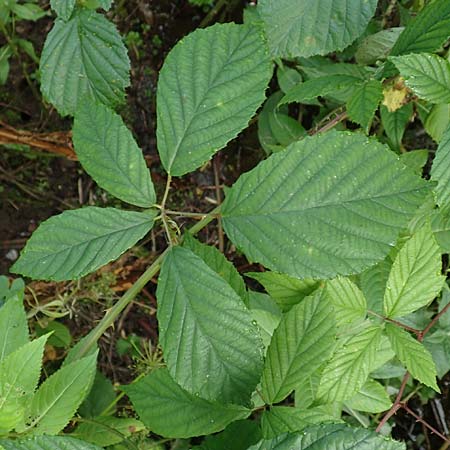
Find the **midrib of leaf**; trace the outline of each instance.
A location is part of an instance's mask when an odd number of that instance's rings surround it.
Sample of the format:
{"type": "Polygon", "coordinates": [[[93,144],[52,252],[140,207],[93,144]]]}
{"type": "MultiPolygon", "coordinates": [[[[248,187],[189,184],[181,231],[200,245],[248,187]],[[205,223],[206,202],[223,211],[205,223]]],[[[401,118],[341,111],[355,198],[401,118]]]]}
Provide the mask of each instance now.
{"type": "MultiPolygon", "coordinates": [[[[189,130],[194,120],[198,118],[198,112],[200,107],[202,103],[208,96],[211,91],[219,86],[224,83],[215,84],[220,76],[222,72],[218,71],[212,81],[213,84],[209,86],[208,90],[205,91],[202,97],[198,100],[194,110],[191,115],[190,119],[185,124],[184,129],[180,137],[178,142],[175,146],[172,156],[169,161],[169,167],[171,168],[175,160],[178,155],[179,150],[184,141],[189,130]]],[[[228,56],[226,63],[222,63],[222,67],[225,67],[231,63],[235,64],[237,62],[231,60],[237,50],[242,50],[246,48],[238,46],[233,48],[228,56]]],[[[181,90],[181,83],[180,85],[178,70],[174,72],[177,80],[177,87],[180,92],[181,90]]],[[[185,117],[184,107],[183,102],[180,102],[183,112],[183,117],[185,117]]],[[[248,35],[250,31],[247,31],[245,37],[241,37],[241,41],[245,39],[248,35]]],[[[243,75],[241,74],[236,78],[239,78],[243,75]]],[[[227,80],[226,82],[234,81],[232,80],[227,80]]],[[[191,66],[194,67],[194,62],[191,66]]]]}
{"type": "Polygon", "coordinates": [[[33,420],[29,426],[25,428],[24,433],[25,433],[30,430],[38,424],[48,413],[55,405],[67,391],[82,374],[80,372],[76,378],[72,378],[71,383],[67,384],[65,387],[49,406],[37,417],[33,420]]]}
{"type": "MultiPolygon", "coordinates": [[[[449,91],[450,89],[449,85],[442,82],[441,80],[441,76],[445,78],[446,74],[442,72],[442,68],[439,60],[433,58],[427,61],[432,68],[435,78],[431,77],[428,71],[428,67],[424,67],[419,58],[415,60],[418,64],[421,70],[418,70],[416,66],[412,65],[408,62],[403,63],[411,70],[420,72],[424,78],[425,78],[433,85],[437,85],[444,90],[449,91]],[[433,64],[436,62],[437,69],[433,64]]],[[[450,73],[450,64],[445,60],[441,61],[447,66],[448,73],[450,73]]],[[[411,56],[414,58],[414,55],[411,56]]]]}
{"type": "MultiPolygon", "coordinates": [[[[186,302],[191,309],[195,319],[196,326],[200,331],[204,340],[205,338],[211,346],[215,357],[219,361],[221,366],[225,369],[229,379],[236,379],[229,373],[228,366],[220,355],[214,343],[214,339],[207,334],[209,333],[205,333],[200,323],[197,318],[198,314],[189,299],[189,295],[187,295],[182,283],[180,275],[178,269],[176,272],[178,279],[177,288],[175,289],[182,291],[183,297],[188,300],[186,302]]],[[[183,309],[183,333],[185,328],[184,325],[187,312],[187,308],[185,306],[183,309]]],[[[180,335],[180,339],[178,341],[177,354],[181,353],[180,352],[180,344],[184,341],[180,335]]],[[[241,351],[239,347],[234,346],[233,348],[240,352],[244,359],[247,355],[241,351]]],[[[184,360],[180,357],[177,361],[177,372],[178,370],[178,364],[184,364],[184,360]]],[[[169,329],[170,327],[170,320],[166,328],[169,329]]],[[[194,368],[192,368],[191,372],[194,373],[194,368]]],[[[172,312],[173,310],[174,302],[172,306],[172,312]]],[[[172,313],[171,318],[174,317],[172,313]]],[[[231,346],[231,343],[228,344],[231,346]]]]}

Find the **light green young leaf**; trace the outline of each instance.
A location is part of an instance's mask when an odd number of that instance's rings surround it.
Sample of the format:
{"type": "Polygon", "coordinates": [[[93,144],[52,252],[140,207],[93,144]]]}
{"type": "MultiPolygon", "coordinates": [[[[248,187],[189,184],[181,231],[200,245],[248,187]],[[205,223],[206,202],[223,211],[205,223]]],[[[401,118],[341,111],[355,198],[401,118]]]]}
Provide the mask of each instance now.
{"type": "Polygon", "coordinates": [[[351,75],[341,74],[336,74],[334,75],[314,78],[298,84],[289,90],[284,97],[280,100],[279,105],[296,102],[300,103],[320,97],[326,96],[342,89],[346,89],[353,86],[360,81],[360,79],[351,75]]]}
{"type": "Polygon", "coordinates": [[[386,59],[393,46],[404,29],[403,27],[395,27],[393,28],[385,29],[364,38],[359,45],[355,55],[356,63],[363,65],[370,65],[375,63],[378,61],[386,59]]]}
{"type": "Polygon", "coordinates": [[[252,323],[252,317],[242,300],[226,281],[210,268],[206,263],[187,248],[174,247],[167,254],[162,265],[157,290],[160,343],[163,349],[169,373],[181,387],[191,393],[209,400],[217,400],[227,403],[247,403],[260,378],[263,364],[262,357],[262,343],[257,326],[252,323]]]}
{"type": "Polygon", "coordinates": [[[286,58],[307,57],[314,55],[323,55],[335,51],[342,50],[362,34],[375,12],[377,0],[353,0],[350,8],[346,0],[259,0],[258,5],[260,16],[265,23],[266,33],[271,51],[273,56],[286,58]]]}
{"type": "Polygon", "coordinates": [[[357,123],[368,133],[374,116],[380,102],[383,98],[383,91],[381,82],[377,80],[370,80],[355,87],[353,94],[346,104],[349,117],[353,122],[357,123]]]}
{"type": "Polygon", "coordinates": [[[275,406],[269,410],[265,410],[261,418],[261,426],[264,439],[270,439],[274,437],[288,432],[292,433],[302,431],[306,428],[313,425],[342,422],[329,414],[321,406],[309,409],[304,409],[282,406],[275,406]]]}
{"type": "Polygon", "coordinates": [[[59,281],[79,278],[116,259],[146,234],[152,227],[156,212],[152,211],[141,212],[125,211],[113,208],[86,207],[81,209],[66,211],[59,215],[52,217],[40,225],[29,240],[19,259],[12,268],[12,272],[22,274],[37,279],[43,279],[59,281]]]}
{"type": "Polygon", "coordinates": [[[299,303],[304,298],[309,295],[318,288],[320,282],[310,279],[305,279],[301,280],[288,275],[275,272],[265,271],[267,272],[249,272],[245,273],[245,276],[254,279],[260,283],[271,297],[275,300],[283,312],[290,311],[291,307],[299,303]]]}
{"type": "Polygon", "coordinates": [[[438,392],[440,392],[436,382],[436,378],[437,374],[435,365],[431,355],[424,345],[412,337],[409,333],[397,326],[386,323],[386,332],[395,353],[398,358],[404,365],[413,377],[438,392]]]}
{"type": "Polygon", "coordinates": [[[373,413],[379,413],[387,410],[391,407],[392,403],[388,395],[384,386],[372,379],[369,379],[360,390],[360,391],[347,401],[345,403],[349,408],[359,411],[373,413]]]}
{"type": "Polygon", "coordinates": [[[413,235],[399,251],[392,267],[387,283],[384,299],[384,311],[386,316],[390,318],[401,317],[429,304],[441,291],[445,277],[441,275],[441,251],[428,224],[413,235]]]}
{"type": "Polygon", "coordinates": [[[351,326],[364,320],[367,313],[367,304],[364,295],[358,287],[350,280],[348,278],[338,277],[326,283],[326,295],[332,305],[335,312],[337,325],[340,328],[348,328],[351,326]]]}
{"type": "Polygon", "coordinates": [[[443,136],[450,125],[450,104],[435,104],[432,108],[425,120],[424,126],[428,134],[432,137],[435,142],[440,143],[443,136]]]}
{"type": "Polygon", "coordinates": [[[401,146],[402,141],[406,126],[410,120],[413,112],[413,107],[412,103],[408,103],[397,110],[393,112],[389,111],[385,105],[381,105],[380,110],[381,121],[390,144],[395,150],[399,150],[401,146]]]}
{"type": "Polygon", "coordinates": [[[209,434],[223,430],[228,424],[236,420],[244,419],[252,412],[243,406],[208,401],[190,394],[173,381],[166,369],[158,369],[135,383],[121,387],[130,398],[136,411],[143,422],[152,432],[166,437],[179,438],[185,438],[209,434]]]}
{"type": "Polygon", "coordinates": [[[331,354],[335,341],[335,329],[334,312],[323,291],[319,291],[305,299],[285,314],[279,326],[275,331],[268,349],[262,379],[262,393],[265,400],[271,404],[279,402],[291,393],[303,378],[309,376],[327,360],[331,354]]]}
{"type": "Polygon", "coordinates": [[[14,295],[13,297],[9,298],[6,302],[0,309],[0,361],[4,360],[5,357],[29,342],[28,326],[22,298],[18,295],[14,295]]]}
{"type": "Polygon", "coordinates": [[[405,84],[415,92],[419,97],[434,103],[443,104],[450,103],[450,62],[436,55],[428,54],[410,54],[410,55],[391,57],[390,59],[395,65],[405,79],[405,84]]]}
{"type": "Polygon", "coordinates": [[[74,10],[76,4],[76,0],[50,0],[50,4],[52,9],[55,11],[58,16],[59,17],[65,21],[69,20],[74,10]]]}
{"type": "Polygon", "coordinates": [[[241,298],[246,304],[248,295],[244,281],[242,277],[233,264],[215,247],[203,244],[194,238],[190,233],[185,233],[183,241],[183,246],[189,249],[203,260],[208,266],[225,280],[241,298]]]}
{"type": "Polygon", "coordinates": [[[351,427],[339,424],[331,424],[327,425],[320,425],[309,428],[300,433],[284,434],[269,440],[263,440],[247,450],[284,450],[288,449],[303,450],[341,450],[345,449],[352,450],[406,450],[405,444],[391,440],[371,430],[351,427]]]}
{"type": "Polygon", "coordinates": [[[217,24],[205,29],[198,29],[177,43],[167,57],[159,76],[157,99],[157,132],[158,148],[163,166],[171,175],[180,176],[194,170],[210,159],[214,153],[221,149],[245,127],[265,98],[265,91],[272,74],[272,67],[261,31],[257,26],[229,24],[217,24]]]}
{"type": "Polygon", "coordinates": [[[21,20],[36,21],[45,16],[46,12],[39,6],[30,2],[25,4],[15,3],[12,7],[12,12],[16,15],[16,20],[21,20]]]}
{"type": "Polygon", "coordinates": [[[392,56],[412,53],[433,52],[437,50],[450,36],[450,3],[446,0],[437,0],[430,3],[418,14],[416,18],[410,21],[407,26],[398,39],[391,52],[392,56]]]}
{"type": "Polygon", "coordinates": [[[79,102],[85,95],[92,97],[109,106],[113,107],[123,102],[125,98],[124,90],[129,84],[129,75],[130,65],[126,49],[115,26],[102,15],[84,8],[74,12],[70,20],[66,22],[61,19],[57,19],[53,28],[48,35],[42,52],[40,68],[41,76],[41,89],[44,97],[54,105],[61,115],[74,115],[79,102]]]}
{"type": "Polygon", "coordinates": [[[367,301],[368,309],[379,314],[383,314],[383,300],[387,282],[392,264],[390,258],[386,258],[386,259],[365,271],[360,276],[360,287],[367,301]]]}
{"type": "Polygon", "coordinates": [[[312,375],[307,377],[303,377],[297,385],[295,389],[295,408],[305,409],[311,407],[315,400],[317,391],[320,381],[322,374],[322,368],[317,369],[312,375]]]}
{"type": "Polygon", "coordinates": [[[33,393],[37,386],[40,376],[44,348],[48,335],[42,337],[24,345],[17,350],[10,354],[0,362],[0,434],[10,432],[23,418],[25,408],[33,393]]]}
{"type": "Polygon", "coordinates": [[[68,423],[90,390],[94,379],[96,367],[97,351],[95,354],[81,359],[60,369],[44,381],[37,391],[27,409],[25,420],[24,429],[19,429],[18,432],[28,431],[35,435],[44,435],[42,434],[54,435],[60,432],[68,423]]]}
{"type": "Polygon", "coordinates": [[[81,103],[76,111],[73,132],[73,142],[79,160],[86,172],[95,180],[98,185],[116,197],[128,203],[138,206],[148,208],[155,204],[156,197],[149,171],[141,151],[131,133],[122,121],[121,117],[106,106],[94,100],[86,98],[81,103]]]}
{"type": "Polygon", "coordinates": [[[450,126],[443,135],[436,152],[431,171],[431,178],[438,182],[436,189],[438,204],[443,212],[446,213],[450,212],[450,126]]]}
{"type": "Polygon", "coordinates": [[[379,326],[367,325],[366,327],[349,338],[344,339],[344,341],[337,349],[323,371],[323,375],[318,390],[317,397],[324,403],[331,403],[339,401],[344,401],[349,399],[362,388],[374,366],[376,355],[381,343],[381,329],[379,326]]]}
{"type": "Polygon", "coordinates": [[[36,437],[14,440],[0,440],[0,448],[4,448],[6,450],[83,450],[103,450],[99,447],[80,440],[65,436],[36,436],[36,437]]]}
{"type": "Polygon", "coordinates": [[[386,147],[359,134],[340,133],[332,131],[291,144],[284,152],[272,155],[252,170],[242,175],[228,192],[222,207],[224,228],[229,238],[252,261],[261,263],[270,269],[300,278],[327,278],[359,272],[384,258],[396,240],[398,234],[425,199],[429,189],[429,185],[398,161],[397,157],[386,147]]]}
{"type": "Polygon", "coordinates": [[[88,422],[82,422],[71,434],[72,436],[99,446],[104,447],[120,443],[125,439],[129,437],[134,433],[142,431],[146,428],[145,427],[142,422],[133,418],[127,418],[107,416],[94,417],[88,422]]]}

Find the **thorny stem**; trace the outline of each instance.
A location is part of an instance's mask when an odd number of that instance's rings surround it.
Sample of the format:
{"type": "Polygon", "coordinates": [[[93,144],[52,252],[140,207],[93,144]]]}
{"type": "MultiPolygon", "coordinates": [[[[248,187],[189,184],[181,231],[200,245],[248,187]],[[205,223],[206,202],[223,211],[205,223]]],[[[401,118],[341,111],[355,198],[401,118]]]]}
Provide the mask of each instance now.
{"type": "MultiPolygon", "coordinates": [[[[97,342],[103,334],[115,321],[120,314],[154,276],[158,273],[165,256],[171,247],[169,247],[152,263],[133,285],[118,301],[114,306],[107,311],[102,319],[92,331],[83,339],[83,343],[80,347],[76,355],[74,355],[74,359],[79,359],[86,355],[89,351],[97,342]]],[[[203,219],[198,222],[187,231],[193,235],[197,233],[205,227],[219,215],[221,207],[217,207],[209,213],[205,215],[203,219]]]]}
{"type": "MultiPolygon", "coordinates": [[[[379,432],[387,421],[401,408],[405,409],[408,413],[412,415],[417,419],[417,415],[411,411],[407,405],[408,396],[406,400],[402,400],[402,399],[407,383],[410,377],[410,373],[406,372],[404,376],[397,396],[393,404],[384,416],[378,425],[375,431],[379,432]]],[[[418,331],[417,336],[418,341],[422,342],[427,334],[438,321],[450,308],[450,302],[437,314],[433,318],[424,330],[418,331]]],[[[420,417],[418,420],[438,435],[447,442],[450,442],[450,440],[440,433],[435,430],[420,417]]]]}
{"type": "Polygon", "coordinates": [[[333,111],[329,114],[319,123],[317,127],[310,130],[309,135],[314,135],[319,133],[323,133],[333,128],[338,124],[343,121],[348,117],[347,111],[342,111],[341,107],[333,111]]]}

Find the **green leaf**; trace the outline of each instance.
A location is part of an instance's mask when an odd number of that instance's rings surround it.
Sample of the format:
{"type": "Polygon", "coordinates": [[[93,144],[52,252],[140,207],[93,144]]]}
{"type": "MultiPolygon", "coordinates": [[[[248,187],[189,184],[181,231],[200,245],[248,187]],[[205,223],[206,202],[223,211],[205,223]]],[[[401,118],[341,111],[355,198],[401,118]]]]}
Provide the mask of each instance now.
{"type": "Polygon", "coordinates": [[[48,35],[42,52],[40,68],[41,74],[41,89],[44,97],[54,105],[61,115],[74,115],[79,102],[86,94],[109,106],[114,106],[124,102],[125,96],[124,90],[129,84],[129,75],[130,65],[126,49],[115,26],[103,16],[87,9],[81,9],[75,11],[69,21],[57,19],[53,28],[48,35]]]}
{"type": "Polygon", "coordinates": [[[41,224],[29,240],[19,259],[10,270],[15,273],[19,273],[33,278],[59,281],[79,278],[116,259],[146,234],[152,227],[156,212],[152,211],[140,212],[124,211],[112,208],[88,207],[67,212],[54,216],[41,224]]]}
{"type": "MultiPolygon", "coordinates": [[[[97,416],[104,415],[103,412],[114,402],[116,395],[114,388],[110,380],[97,370],[94,380],[92,388],[88,395],[78,409],[78,414],[86,418],[93,418],[97,416]]],[[[114,413],[115,407],[110,410],[114,413]]]]}
{"type": "Polygon", "coordinates": [[[95,374],[97,355],[97,351],[95,354],[81,359],[60,369],[48,378],[44,382],[33,397],[28,412],[25,429],[36,435],[50,434],[51,435],[59,433],[68,423],[88,393],[92,385],[95,374]]]}
{"type": "Polygon", "coordinates": [[[391,56],[411,53],[432,52],[438,49],[450,36],[450,3],[446,0],[437,0],[430,3],[418,14],[416,18],[410,21],[391,51],[391,56]]]}
{"type": "Polygon", "coordinates": [[[441,291],[445,277],[441,275],[441,252],[429,225],[424,227],[412,236],[397,254],[388,279],[384,299],[384,309],[386,316],[390,318],[401,317],[413,312],[420,308],[429,304],[441,291]]]}
{"type": "Polygon", "coordinates": [[[88,422],[82,422],[75,430],[72,435],[84,441],[103,447],[120,443],[125,439],[129,437],[134,433],[144,430],[145,428],[141,421],[131,418],[121,418],[104,416],[106,417],[94,417],[88,422]]]}
{"type": "Polygon", "coordinates": [[[359,288],[350,280],[347,278],[339,277],[330,281],[326,285],[326,295],[332,305],[335,312],[337,326],[340,328],[348,328],[364,320],[367,313],[367,305],[365,297],[359,288]]]}
{"type": "Polygon", "coordinates": [[[37,436],[39,437],[28,438],[17,440],[0,440],[0,448],[4,448],[6,450],[83,450],[103,450],[99,447],[67,436],[37,436]]]}
{"type": "Polygon", "coordinates": [[[303,103],[306,101],[311,100],[319,96],[326,96],[342,89],[346,89],[353,86],[361,80],[359,78],[345,74],[336,74],[329,76],[325,76],[311,79],[296,85],[286,93],[279,103],[281,105],[294,102],[303,103]]]}
{"type": "Polygon", "coordinates": [[[249,272],[245,273],[245,276],[256,280],[261,284],[271,297],[275,299],[277,303],[283,312],[289,311],[292,307],[300,302],[304,298],[309,295],[318,288],[320,282],[310,279],[305,279],[301,280],[297,278],[290,277],[289,275],[273,272],[265,271],[267,272],[249,272]]]}
{"type": "Polygon", "coordinates": [[[371,80],[357,86],[356,86],[353,94],[347,103],[347,110],[349,117],[353,122],[357,123],[368,133],[374,116],[380,102],[383,98],[383,88],[381,82],[377,80],[371,80]]]}
{"type": "Polygon", "coordinates": [[[450,128],[449,126],[443,135],[436,152],[431,171],[431,178],[439,183],[436,188],[438,206],[446,213],[450,212],[450,128]]]}
{"type": "Polygon", "coordinates": [[[29,339],[28,327],[26,315],[21,297],[20,298],[17,294],[7,300],[5,305],[0,308],[0,361],[4,360],[4,358],[24,345],[28,343],[29,339]]]}
{"type": "Polygon", "coordinates": [[[360,287],[367,301],[368,309],[369,309],[379,314],[383,314],[383,300],[387,282],[392,265],[390,258],[386,258],[386,259],[362,273],[360,276],[360,287]]]}
{"type": "Polygon", "coordinates": [[[241,298],[246,304],[248,295],[245,284],[243,279],[235,267],[217,248],[207,245],[201,243],[193,237],[190,233],[185,233],[183,241],[183,246],[189,249],[203,260],[208,266],[225,280],[241,298]]]}
{"type": "Polygon", "coordinates": [[[51,321],[43,328],[36,322],[35,328],[35,332],[38,337],[44,335],[48,333],[52,333],[48,340],[48,344],[56,347],[63,348],[67,348],[70,346],[72,339],[69,328],[63,324],[59,322],[55,321],[51,321]]]}
{"type": "Polygon", "coordinates": [[[157,132],[158,148],[163,166],[171,175],[180,176],[196,169],[210,159],[215,152],[222,148],[245,127],[265,98],[265,91],[272,74],[272,68],[260,29],[256,27],[230,23],[215,25],[205,29],[198,29],[181,40],[171,51],[167,57],[159,76],[157,96],[157,132]]]}
{"type": "Polygon", "coordinates": [[[450,370],[450,347],[449,332],[446,330],[438,328],[435,332],[427,334],[423,342],[423,343],[426,348],[431,354],[436,367],[436,372],[439,379],[443,378],[446,373],[450,370]]]}
{"type": "Polygon", "coordinates": [[[222,207],[224,229],[232,242],[252,261],[261,263],[270,269],[300,278],[327,278],[359,272],[384,258],[396,240],[398,234],[425,199],[429,188],[426,182],[406,168],[389,149],[375,141],[358,134],[340,133],[332,131],[293,143],[283,152],[272,155],[249,172],[241,176],[228,192],[222,207]]]}
{"type": "Polygon", "coordinates": [[[275,331],[270,345],[268,349],[262,377],[262,393],[265,400],[271,404],[279,402],[289,395],[297,386],[302,378],[309,376],[329,358],[333,349],[335,340],[335,327],[333,310],[322,290],[317,292],[311,296],[305,299],[285,314],[279,326],[275,331]]]}
{"type": "Polygon", "coordinates": [[[302,125],[292,117],[289,116],[288,106],[278,107],[279,101],[283,95],[281,91],[277,91],[268,98],[264,105],[262,110],[258,116],[258,138],[264,150],[268,154],[282,150],[291,143],[298,140],[300,137],[305,136],[306,132],[302,125]]]}
{"type": "Polygon", "coordinates": [[[389,140],[390,145],[396,150],[400,150],[405,129],[411,118],[413,113],[413,107],[412,103],[408,103],[397,110],[391,113],[385,105],[381,105],[380,110],[381,121],[385,132],[389,140]]]}
{"type": "Polygon", "coordinates": [[[277,72],[277,78],[278,84],[282,92],[286,93],[296,85],[302,81],[302,77],[301,73],[297,70],[288,66],[283,65],[278,67],[277,72]]]}
{"type": "Polygon", "coordinates": [[[241,420],[232,423],[226,427],[224,431],[218,434],[207,436],[199,447],[193,447],[193,450],[247,450],[248,447],[257,443],[261,438],[261,431],[258,423],[251,420],[241,420]]]}
{"type": "Polygon", "coordinates": [[[258,328],[252,321],[252,317],[242,300],[226,282],[202,260],[188,249],[174,246],[167,254],[162,265],[158,283],[157,296],[158,304],[159,338],[170,374],[181,387],[191,393],[209,400],[219,400],[226,403],[247,403],[259,379],[262,368],[262,344],[258,328]]]}
{"type": "Polygon", "coordinates": [[[31,3],[27,3],[23,4],[15,3],[12,8],[12,12],[15,14],[18,19],[33,21],[36,21],[45,16],[46,12],[42,8],[35,4],[31,3]]]}
{"type": "MultiPolygon", "coordinates": [[[[20,301],[23,301],[25,285],[21,278],[14,279],[10,286],[9,278],[1,274],[0,279],[0,309],[4,305],[7,300],[14,297],[20,301]]],[[[0,317],[2,315],[0,312],[0,317]]]]}
{"type": "Polygon", "coordinates": [[[212,402],[190,394],[174,382],[166,369],[156,369],[149,375],[130,385],[122,387],[130,398],[137,413],[146,426],[155,433],[167,437],[185,438],[209,434],[223,430],[227,425],[233,421],[246,418],[251,411],[242,406],[212,402]]]}
{"type": "Polygon", "coordinates": [[[346,406],[347,406],[354,410],[372,413],[379,413],[387,410],[391,407],[392,403],[386,391],[386,388],[379,383],[371,379],[369,379],[364,385],[359,392],[346,402],[346,406]]]}
{"type": "Polygon", "coordinates": [[[424,345],[412,337],[409,333],[397,326],[386,323],[386,332],[395,353],[398,358],[414,378],[438,392],[440,391],[436,383],[436,368],[431,355],[424,345]]]}
{"type": "Polygon", "coordinates": [[[302,450],[370,450],[374,449],[379,450],[406,450],[405,444],[391,440],[371,430],[350,427],[345,425],[335,424],[321,425],[309,428],[300,433],[286,434],[276,437],[270,440],[264,440],[247,449],[250,450],[285,450],[289,449],[302,450]]]}
{"type": "Polygon", "coordinates": [[[50,3],[51,7],[56,13],[60,18],[66,21],[69,20],[75,8],[76,2],[76,0],[50,0],[50,3]]]}
{"type": "Polygon", "coordinates": [[[442,253],[450,253],[450,216],[442,214],[442,211],[437,210],[430,216],[431,224],[434,235],[436,240],[440,246],[442,253]]]}
{"type": "Polygon", "coordinates": [[[342,50],[362,34],[375,12],[377,0],[353,0],[350,8],[346,0],[260,0],[257,5],[261,17],[265,24],[266,32],[272,54],[277,57],[292,58],[301,56],[306,57],[314,55],[323,55],[335,51],[342,50]]]}
{"type": "Polygon", "coordinates": [[[390,59],[395,65],[405,79],[405,84],[415,92],[419,97],[434,103],[442,104],[445,103],[450,103],[450,62],[436,55],[428,54],[410,54],[410,55],[391,57],[390,59]]]}
{"type": "Polygon", "coordinates": [[[424,123],[425,128],[428,134],[432,137],[435,142],[439,143],[443,137],[447,129],[450,125],[450,104],[437,104],[433,106],[424,123]]]}
{"type": "Polygon", "coordinates": [[[269,439],[287,432],[299,432],[313,425],[341,422],[340,420],[328,414],[321,406],[309,409],[304,409],[281,406],[276,406],[268,410],[264,410],[261,420],[261,426],[264,438],[269,439]]]}
{"type": "Polygon", "coordinates": [[[83,167],[98,185],[116,197],[128,203],[142,207],[150,207],[156,203],[156,197],[149,171],[141,151],[131,133],[122,121],[121,117],[106,106],[94,100],[87,99],[81,103],[76,112],[73,130],[73,141],[78,158],[83,167]]]}
{"type": "Polygon", "coordinates": [[[320,400],[325,403],[330,403],[347,400],[353,397],[354,394],[360,390],[366,381],[375,364],[376,355],[381,343],[381,329],[379,326],[367,325],[363,330],[358,332],[348,338],[344,338],[331,359],[324,368],[323,375],[319,386],[317,395],[320,400]]]}
{"type": "Polygon", "coordinates": [[[386,59],[393,46],[404,29],[403,27],[395,27],[393,28],[385,29],[366,37],[361,41],[355,54],[356,63],[363,65],[369,65],[374,64],[378,61],[386,59]]]}
{"type": "Polygon", "coordinates": [[[24,345],[1,361],[0,366],[0,434],[6,433],[12,430],[23,418],[25,408],[37,386],[40,377],[44,348],[48,335],[24,345]]]}

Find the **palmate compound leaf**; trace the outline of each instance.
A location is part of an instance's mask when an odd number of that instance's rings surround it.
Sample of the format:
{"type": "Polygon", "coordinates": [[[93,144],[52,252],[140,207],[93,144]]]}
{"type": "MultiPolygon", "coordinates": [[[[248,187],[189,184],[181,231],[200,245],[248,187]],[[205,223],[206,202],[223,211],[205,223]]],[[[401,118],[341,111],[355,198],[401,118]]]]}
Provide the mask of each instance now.
{"type": "Polygon", "coordinates": [[[7,356],[0,364],[0,434],[6,433],[12,430],[23,418],[25,408],[37,386],[40,377],[44,348],[48,335],[46,335],[24,345],[17,350],[7,356]]]}
{"type": "Polygon", "coordinates": [[[124,90],[129,84],[129,75],[130,65],[126,49],[115,26],[103,16],[93,11],[82,8],[74,12],[70,20],[66,22],[61,19],[57,19],[53,28],[47,37],[41,57],[40,69],[41,73],[41,89],[44,97],[54,105],[60,114],[66,115],[75,113],[79,101],[86,95],[90,96],[109,106],[114,106],[123,102],[125,97],[124,90]]]}
{"type": "Polygon", "coordinates": [[[375,12],[378,0],[353,0],[350,8],[347,0],[259,0],[258,7],[260,17],[264,21],[267,38],[273,56],[291,58],[302,56],[307,57],[314,55],[323,55],[333,51],[342,50],[354,41],[357,37],[361,35],[375,12]]]}
{"type": "Polygon", "coordinates": [[[128,203],[142,207],[151,207],[156,201],[156,196],[147,166],[141,151],[131,133],[122,121],[121,117],[106,106],[92,99],[86,98],[81,103],[76,111],[73,130],[73,142],[79,160],[83,167],[98,185],[116,197],[128,203]]]}
{"type": "Polygon", "coordinates": [[[359,272],[384,258],[395,243],[398,234],[425,199],[429,189],[429,184],[403,165],[389,149],[373,140],[357,134],[333,132],[311,137],[290,145],[285,151],[271,156],[249,172],[241,176],[228,192],[222,207],[224,229],[230,239],[250,260],[261,263],[272,270],[300,278],[331,278],[338,274],[343,275],[359,272]]]}
{"type": "Polygon", "coordinates": [[[163,166],[171,175],[180,176],[194,170],[210,159],[214,153],[222,148],[245,127],[265,98],[265,91],[272,74],[272,67],[261,30],[257,27],[229,23],[215,25],[205,29],[198,29],[179,42],[168,55],[159,76],[157,96],[157,132],[158,148],[163,166]]]}
{"type": "Polygon", "coordinates": [[[396,257],[389,275],[384,296],[384,311],[386,316],[390,318],[401,317],[413,312],[420,308],[429,304],[439,293],[442,289],[445,277],[441,275],[442,262],[441,257],[441,250],[434,237],[430,225],[428,224],[413,235],[400,250],[396,257]]]}
{"type": "Polygon", "coordinates": [[[447,213],[450,211],[450,126],[443,135],[439,144],[431,170],[431,178],[439,183],[435,189],[437,196],[437,202],[441,210],[447,213]]]}
{"type": "Polygon", "coordinates": [[[335,343],[335,331],[334,312],[323,291],[319,290],[294,307],[284,315],[280,324],[275,331],[268,349],[262,377],[262,394],[267,403],[276,403],[281,401],[293,391],[304,377],[309,376],[327,360],[331,354],[335,343]]]}
{"type": "Polygon", "coordinates": [[[450,103],[450,63],[448,60],[432,54],[410,54],[410,55],[391,57],[390,59],[395,65],[405,80],[406,85],[416,94],[421,98],[429,101],[433,103],[443,104],[450,103]]]}
{"type": "Polygon", "coordinates": [[[353,397],[354,394],[360,390],[367,380],[370,373],[375,367],[376,355],[379,349],[381,342],[381,327],[367,324],[362,329],[350,337],[344,338],[330,360],[324,368],[322,378],[319,385],[317,396],[323,403],[330,403],[348,400],[353,397]]]}
{"type": "Polygon", "coordinates": [[[63,436],[37,436],[35,437],[16,440],[0,440],[0,448],[7,450],[102,450],[100,447],[71,437],[63,436]]]}
{"type": "Polygon", "coordinates": [[[133,405],[141,420],[151,431],[164,437],[179,438],[186,438],[214,433],[222,430],[230,423],[236,420],[245,419],[252,411],[242,406],[208,401],[197,396],[190,394],[173,381],[166,369],[157,369],[135,383],[121,387],[130,398],[133,405]]]}
{"type": "Polygon", "coordinates": [[[246,404],[259,380],[263,365],[262,356],[262,343],[258,329],[243,301],[228,283],[207,265],[202,259],[186,248],[174,247],[168,253],[162,265],[157,288],[159,330],[160,342],[170,374],[181,387],[191,393],[210,400],[216,400],[227,403],[246,404]]]}
{"type": "Polygon", "coordinates": [[[22,274],[37,279],[45,279],[58,281],[77,279],[95,270],[118,257],[146,234],[152,227],[156,212],[150,210],[143,212],[124,211],[112,208],[87,207],[70,211],[66,211],[59,215],[52,217],[40,225],[29,240],[19,259],[12,268],[12,272],[22,274]]]}
{"type": "Polygon", "coordinates": [[[378,450],[406,450],[405,444],[391,440],[371,430],[351,427],[339,424],[331,424],[327,425],[320,425],[309,428],[300,433],[284,434],[276,437],[270,440],[263,440],[247,450],[285,450],[289,449],[302,450],[378,450]]]}
{"type": "Polygon", "coordinates": [[[44,435],[42,434],[54,435],[60,432],[67,424],[73,416],[75,412],[89,392],[95,376],[97,355],[98,351],[96,353],[81,359],[61,368],[44,381],[33,397],[26,411],[27,417],[22,429],[16,429],[20,432],[27,431],[35,435],[44,435]]]}
{"type": "Polygon", "coordinates": [[[414,378],[438,392],[440,392],[436,382],[436,368],[432,357],[430,353],[424,346],[424,345],[415,339],[406,331],[395,325],[386,324],[386,332],[395,353],[398,358],[414,378]]]}

